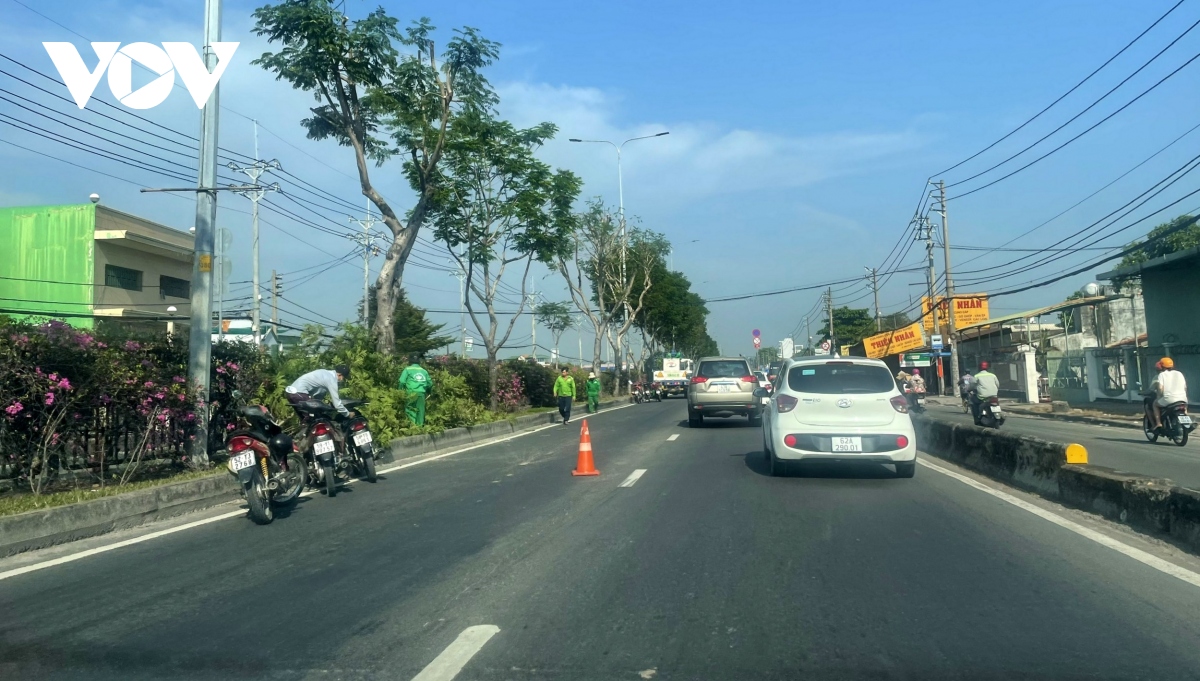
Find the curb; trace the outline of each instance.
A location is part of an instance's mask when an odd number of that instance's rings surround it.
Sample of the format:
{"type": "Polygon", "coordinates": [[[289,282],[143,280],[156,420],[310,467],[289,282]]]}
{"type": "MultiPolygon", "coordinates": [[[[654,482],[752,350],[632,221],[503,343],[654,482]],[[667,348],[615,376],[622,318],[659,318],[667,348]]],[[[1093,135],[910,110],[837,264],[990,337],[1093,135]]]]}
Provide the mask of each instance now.
{"type": "MultiPolygon", "coordinates": [[[[83,502],[32,511],[0,518],[0,558],[32,550],[104,534],[234,501],[240,497],[240,489],[236,479],[221,470],[212,476],[139,490],[83,502]]],[[[393,463],[439,450],[514,434],[555,422],[558,418],[557,412],[545,412],[477,426],[453,429],[434,435],[419,435],[392,441],[389,450],[376,458],[381,463],[393,463]]],[[[600,411],[611,408],[620,401],[600,402],[600,411]]]]}
{"type": "Polygon", "coordinates": [[[1096,465],[1067,463],[1066,444],[1046,441],[1038,438],[1003,433],[970,425],[937,420],[927,416],[913,416],[920,451],[1070,507],[1096,514],[1171,542],[1192,553],[1200,554],[1200,491],[1180,487],[1168,479],[1146,477],[1096,465]]]}
{"type": "Polygon", "coordinates": [[[1141,429],[1140,423],[1120,419],[1089,416],[1085,415],[1057,414],[1027,411],[1015,410],[1010,407],[1009,411],[1014,414],[1049,420],[1054,420],[1124,428],[1141,429]]]}

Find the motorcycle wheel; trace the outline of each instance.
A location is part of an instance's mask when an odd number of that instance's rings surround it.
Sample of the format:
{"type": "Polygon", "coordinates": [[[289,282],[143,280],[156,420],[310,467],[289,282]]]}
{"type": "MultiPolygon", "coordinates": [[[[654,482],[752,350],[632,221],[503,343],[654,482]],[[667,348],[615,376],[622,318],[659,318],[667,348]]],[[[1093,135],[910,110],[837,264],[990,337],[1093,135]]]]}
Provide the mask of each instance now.
{"type": "Polygon", "coordinates": [[[373,455],[360,455],[363,470],[366,481],[373,483],[377,481],[377,476],[375,460],[373,455]]]}
{"type": "Polygon", "coordinates": [[[1171,439],[1174,444],[1180,447],[1184,446],[1188,443],[1189,434],[1188,430],[1177,424],[1176,431],[1180,434],[1171,436],[1171,439]]]}
{"type": "Polygon", "coordinates": [[[1157,441],[1158,437],[1157,431],[1153,430],[1150,424],[1148,417],[1144,417],[1143,426],[1144,435],[1149,442],[1154,443],[1157,441]]]}
{"type": "Polygon", "coordinates": [[[337,493],[337,485],[336,476],[332,465],[323,465],[322,466],[327,498],[333,498],[337,493]]]}
{"type": "Polygon", "coordinates": [[[289,478],[293,484],[277,493],[272,501],[276,505],[283,506],[295,502],[305,487],[307,472],[304,458],[296,451],[287,456],[289,478]]]}
{"type": "Polygon", "coordinates": [[[267,497],[267,491],[260,473],[256,473],[245,487],[246,498],[250,517],[253,522],[260,525],[270,524],[274,518],[272,509],[267,497]]]}

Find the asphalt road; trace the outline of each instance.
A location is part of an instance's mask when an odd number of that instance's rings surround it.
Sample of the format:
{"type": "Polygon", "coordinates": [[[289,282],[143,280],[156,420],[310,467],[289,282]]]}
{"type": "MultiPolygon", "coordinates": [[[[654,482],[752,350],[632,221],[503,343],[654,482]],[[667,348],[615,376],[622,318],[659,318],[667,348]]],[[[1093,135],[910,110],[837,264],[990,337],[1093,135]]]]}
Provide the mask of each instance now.
{"type": "MultiPolygon", "coordinates": [[[[1200,439],[1192,440],[1183,447],[1178,447],[1163,437],[1156,443],[1150,443],[1138,429],[1080,423],[1019,415],[1011,413],[1001,428],[1005,432],[1034,436],[1051,441],[1083,444],[1089,451],[1089,463],[1147,476],[1167,478],[1182,486],[1200,490],[1200,439]]],[[[959,408],[939,404],[928,406],[928,413],[940,419],[947,419],[970,424],[972,419],[959,408]]]]}
{"type": "Polygon", "coordinates": [[[803,476],[768,477],[760,451],[761,433],[737,418],[688,429],[682,400],[603,413],[589,420],[599,477],[572,478],[579,428],[573,423],[389,473],[376,485],[356,484],[333,500],[313,495],[271,526],[259,528],[240,516],[0,581],[0,679],[31,679],[433,679],[1200,679],[1200,584],[1172,576],[924,464],[912,480],[894,480],[888,467],[808,469],[803,476]]]}

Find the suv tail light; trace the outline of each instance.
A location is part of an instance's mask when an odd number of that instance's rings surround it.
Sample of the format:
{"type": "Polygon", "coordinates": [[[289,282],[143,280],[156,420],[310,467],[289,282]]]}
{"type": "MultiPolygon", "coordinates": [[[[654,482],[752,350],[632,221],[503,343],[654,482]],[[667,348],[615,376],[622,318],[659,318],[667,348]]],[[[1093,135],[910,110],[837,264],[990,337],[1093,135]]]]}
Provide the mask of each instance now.
{"type": "Polygon", "coordinates": [[[739,379],[742,382],[750,383],[756,385],[758,384],[758,378],[752,375],[746,375],[739,379]]]}
{"type": "Polygon", "coordinates": [[[233,438],[230,442],[229,447],[230,453],[238,453],[253,448],[253,442],[251,438],[242,436],[233,438]]]}
{"type": "Polygon", "coordinates": [[[785,394],[781,394],[775,397],[775,400],[778,413],[786,413],[792,411],[798,403],[798,399],[794,397],[785,394]]]}
{"type": "Polygon", "coordinates": [[[693,384],[697,384],[704,383],[708,380],[707,377],[701,376],[693,376],[690,381],[693,384]]]}
{"type": "Polygon", "coordinates": [[[902,413],[908,413],[909,411],[907,398],[903,395],[899,395],[891,398],[890,403],[897,412],[902,413]]]}
{"type": "Polygon", "coordinates": [[[312,434],[316,436],[322,436],[327,435],[331,432],[327,423],[319,422],[315,424],[312,430],[312,434]]]}

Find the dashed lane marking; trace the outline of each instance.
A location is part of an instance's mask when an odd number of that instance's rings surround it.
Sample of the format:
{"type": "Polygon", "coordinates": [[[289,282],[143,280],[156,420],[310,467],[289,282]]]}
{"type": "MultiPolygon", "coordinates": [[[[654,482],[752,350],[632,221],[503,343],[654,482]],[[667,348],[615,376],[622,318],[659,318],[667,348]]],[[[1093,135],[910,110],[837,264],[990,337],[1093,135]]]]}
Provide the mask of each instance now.
{"type": "Polygon", "coordinates": [[[411,681],[450,681],[455,678],[471,658],[500,630],[496,625],[476,625],[466,629],[440,654],[411,681]]]}
{"type": "Polygon", "coordinates": [[[645,473],[647,469],[635,469],[618,487],[632,487],[645,473]]]}
{"type": "Polygon", "coordinates": [[[679,437],[678,433],[670,435],[667,439],[667,441],[674,441],[679,437]]]}

